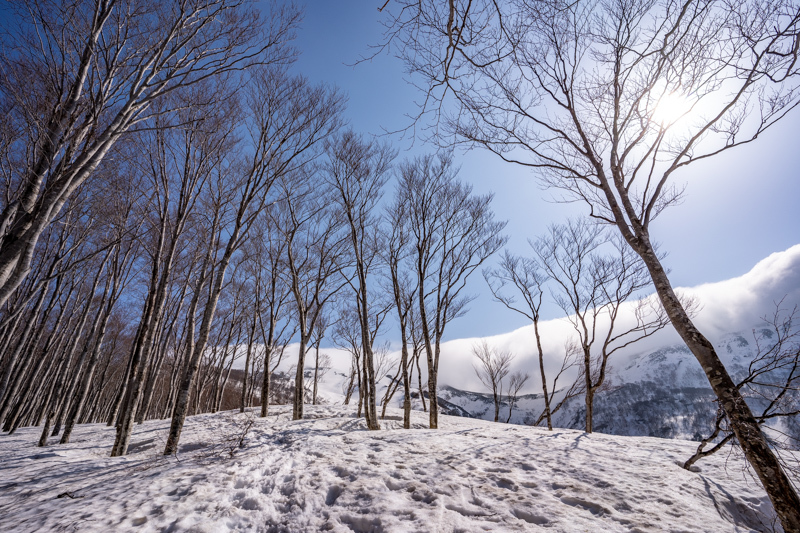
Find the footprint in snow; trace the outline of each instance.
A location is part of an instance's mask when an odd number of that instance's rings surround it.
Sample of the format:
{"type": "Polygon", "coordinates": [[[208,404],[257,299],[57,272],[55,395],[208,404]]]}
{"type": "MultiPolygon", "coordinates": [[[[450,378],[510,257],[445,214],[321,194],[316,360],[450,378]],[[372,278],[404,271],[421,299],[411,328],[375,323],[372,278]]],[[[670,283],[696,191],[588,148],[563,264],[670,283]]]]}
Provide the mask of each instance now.
{"type": "Polygon", "coordinates": [[[571,506],[584,509],[597,516],[602,516],[611,512],[598,504],[586,501],[579,498],[567,496],[563,496],[559,499],[564,503],[571,506]]]}
{"type": "Polygon", "coordinates": [[[528,523],[539,525],[545,525],[549,523],[549,520],[546,518],[535,514],[523,509],[519,508],[513,508],[512,513],[515,517],[524,521],[528,523]]]}
{"type": "Polygon", "coordinates": [[[333,505],[342,493],[344,489],[338,485],[332,485],[328,490],[325,501],[326,505],[333,505]]]}

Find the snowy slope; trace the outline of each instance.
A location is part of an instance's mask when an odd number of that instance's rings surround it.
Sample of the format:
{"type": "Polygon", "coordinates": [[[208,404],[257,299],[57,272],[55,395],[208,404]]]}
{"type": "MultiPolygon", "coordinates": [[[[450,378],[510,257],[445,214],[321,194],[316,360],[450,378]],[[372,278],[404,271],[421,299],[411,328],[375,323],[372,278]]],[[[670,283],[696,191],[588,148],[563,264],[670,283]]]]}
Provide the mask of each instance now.
{"type": "Polygon", "coordinates": [[[424,413],[414,413],[414,430],[399,430],[401,412],[392,410],[381,431],[369,432],[348,407],[307,407],[308,420],[291,422],[288,407],[273,407],[268,419],[257,419],[242,448],[235,446],[249,415],[227,412],[188,418],[178,457],[160,457],[169,424],[165,421],[148,422],[136,428],[129,457],[108,458],[114,430],[101,425],[78,426],[71,445],[36,448],[37,429],[27,427],[10,436],[0,437],[0,513],[3,531],[24,532],[47,531],[154,531],[377,532],[476,532],[480,531],[623,532],[635,531],[728,532],[765,531],[772,518],[768,501],[757,483],[741,472],[741,460],[720,454],[700,463],[700,472],[688,472],[677,465],[695,448],[692,443],[674,440],[622,437],[491,423],[472,419],[441,417],[439,430],[426,430],[424,413]]]}

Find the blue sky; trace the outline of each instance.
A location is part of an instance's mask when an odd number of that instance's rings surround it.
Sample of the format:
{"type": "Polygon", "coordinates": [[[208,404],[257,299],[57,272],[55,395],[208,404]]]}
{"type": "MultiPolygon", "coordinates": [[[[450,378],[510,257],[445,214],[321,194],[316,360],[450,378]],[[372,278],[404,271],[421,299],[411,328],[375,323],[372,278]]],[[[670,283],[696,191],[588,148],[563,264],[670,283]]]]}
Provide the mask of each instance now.
{"type": "MultiPolygon", "coordinates": [[[[679,178],[687,183],[685,202],[666,211],[653,225],[652,236],[668,254],[665,263],[670,268],[673,286],[692,286],[724,280],[747,273],[759,260],[800,242],[800,109],[752,144],[693,167],[679,178]]],[[[367,134],[379,134],[408,127],[420,93],[408,83],[401,61],[385,54],[354,66],[358,59],[371,54],[370,45],[379,44],[383,32],[377,7],[384,1],[311,0],[306,3],[305,16],[295,44],[301,53],[296,69],[315,82],[323,82],[338,86],[350,97],[346,116],[354,130],[367,134]]],[[[541,190],[532,171],[501,162],[497,157],[478,149],[457,153],[461,179],[473,184],[476,192],[495,192],[494,209],[499,218],[508,220],[509,248],[518,253],[526,252],[526,241],[544,232],[548,224],[561,222],[567,217],[586,213],[584,206],[553,203],[550,192],[541,190]]],[[[480,297],[470,305],[471,311],[448,327],[448,339],[499,334],[526,324],[525,320],[492,301],[481,275],[477,272],[469,288],[480,297]]],[[[407,137],[390,136],[402,158],[434,149],[407,137]]],[[[559,311],[552,305],[546,312],[548,318],[558,317],[559,311]]]]}

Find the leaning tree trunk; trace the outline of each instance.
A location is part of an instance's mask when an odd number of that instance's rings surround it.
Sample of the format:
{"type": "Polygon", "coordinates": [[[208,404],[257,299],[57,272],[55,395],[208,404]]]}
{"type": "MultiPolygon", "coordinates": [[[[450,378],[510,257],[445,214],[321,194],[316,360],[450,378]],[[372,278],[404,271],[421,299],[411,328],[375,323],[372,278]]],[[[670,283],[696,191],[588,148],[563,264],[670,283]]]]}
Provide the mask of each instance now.
{"type": "Polygon", "coordinates": [[[403,360],[401,356],[400,364],[394,377],[392,377],[381,402],[382,408],[380,419],[385,419],[387,408],[398,388],[401,380],[401,375],[404,370],[403,365],[403,360]]]}
{"type": "Polygon", "coordinates": [[[64,429],[60,442],[62,444],[68,443],[77,418],[83,407],[89,391],[89,387],[96,368],[99,357],[100,350],[111,314],[112,307],[114,299],[112,294],[110,301],[104,306],[101,305],[101,314],[103,315],[99,325],[95,325],[97,332],[86,369],[82,373],[76,393],[76,397],[69,413],[67,417],[64,429]]]}
{"type": "MultiPolygon", "coordinates": [[[[226,272],[233,254],[237,248],[241,229],[241,219],[239,219],[231,235],[222,257],[216,268],[211,260],[211,251],[209,247],[206,263],[209,270],[208,279],[210,283],[206,304],[196,343],[191,350],[173,412],[170,430],[163,455],[171,455],[176,453],[180,437],[187,413],[189,402],[189,394],[195,379],[202,355],[206,347],[226,272]]],[[[200,282],[197,290],[200,291],[207,279],[203,278],[200,282]]],[[[201,391],[197,390],[198,398],[201,391]]],[[[206,264],[202,270],[206,271],[206,264]]]]}
{"type": "MultiPolygon", "coordinates": [[[[47,320],[56,303],[61,296],[61,285],[63,281],[63,275],[57,277],[53,293],[41,319],[40,314],[43,301],[48,291],[47,287],[43,288],[39,298],[33,310],[30,314],[21,338],[10,358],[9,367],[3,379],[2,392],[0,396],[0,421],[4,421],[10,409],[35,358],[27,357],[15,364],[20,354],[26,351],[36,350],[46,328],[47,320]],[[31,339],[31,334],[35,324],[36,330],[31,339]]],[[[44,354],[49,352],[54,338],[59,329],[74,287],[71,286],[64,304],[62,304],[55,322],[48,336],[44,347],[40,352],[37,364],[42,365],[44,354]]]]}
{"type": "Polygon", "coordinates": [[[346,389],[345,398],[343,404],[348,406],[355,388],[355,381],[356,371],[354,366],[355,362],[351,361],[351,365],[349,381],[346,389]]]}
{"type": "MultiPolygon", "coordinates": [[[[53,327],[48,335],[43,348],[39,352],[36,364],[32,368],[22,367],[16,379],[12,384],[0,413],[0,420],[4,420],[3,431],[10,431],[17,423],[21,408],[26,404],[24,399],[28,397],[36,377],[40,375],[47,376],[58,352],[60,353],[61,338],[63,334],[61,326],[73,291],[76,287],[72,286],[67,294],[66,300],[61,306],[53,327]],[[46,361],[48,366],[42,371],[46,361]]],[[[38,345],[44,330],[45,322],[48,316],[49,307],[45,312],[36,334],[30,343],[30,349],[34,350],[38,345]]],[[[31,356],[28,361],[35,360],[31,356]]]]}
{"type": "MultiPolygon", "coordinates": [[[[12,374],[17,366],[17,362],[21,352],[26,345],[33,329],[37,321],[47,294],[49,286],[44,284],[26,323],[19,341],[9,357],[8,356],[5,369],[0,380],[0,403],[4,400],[12,374]]],[[[49,309],[54,303],[55,298],[59,293],[58,288],[56,288],[51,299],[49,309]]],[[[48,276],[52,275],[55,265],[54,261],[48,272],[48,276]]],[[[11,334],[9,333],[6,346],[10,346],[11,334]]],[[[57,287],[61,282],[61,275],[57,282],[57,287]]],[[[4,414],[0,414],[0,420],[3,419],[4,414]]],[[[19,314],[20,318],[24,313],[20,312],[19,314]]]]}
{"type": "Polygon", "coordinates": [[[118,420],[118,415],[127,393],[127,383],[128,385],[130,375],[133,369],[133,359],[129,356],[125,371],[122,376],[121,380],[119,384],[119,388],[110,406],[107,419],[107,426],[109,427],[115,424],[118,420]]]}
{"type": "Polygon", "coordinates": [[[118,410],[115,441],[111,453],[112,458],[126,454],[130,439],[137,407],[140,400],[145,367],[148,363],[156,328],[158,327],[163,309],[169,275],[171,255],[167,254],[169,258],[159,276],[159,269],[164,236],[163,226],[157,251],[153,261],[150,283],[138,330],[132,347],[124,395],[117,406],[118,410]]]}
{"type": "Polygon", "coordinates": [[[666,273],[650,243],[640,238],[635,249],[646,265],[653,280],[657,293],[670,320],[678,333],[701,365],[727,417],[746,458],[756,473],[771,500],[785,532],[800,533],[800,498],[766,439],[750,409],[717,354],[713,346],[696,328],[671,286],[666,273]]]}

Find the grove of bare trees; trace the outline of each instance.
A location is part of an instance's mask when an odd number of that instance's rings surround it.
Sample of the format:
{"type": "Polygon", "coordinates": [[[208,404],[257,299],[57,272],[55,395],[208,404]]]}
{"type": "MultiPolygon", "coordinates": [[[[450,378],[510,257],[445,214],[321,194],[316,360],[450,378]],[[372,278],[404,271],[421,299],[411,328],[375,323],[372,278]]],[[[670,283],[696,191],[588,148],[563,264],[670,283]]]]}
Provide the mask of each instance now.
{"type": "MultiPolygon", "coordinates": [[[[553,427],[553,416],[571,397],[584,397],[586,432],[592,432],[594,399],[606,386],[614,355],[672,323],[700,364],[720,404],[716,423],[686,467],[735,439],[766,490],[786,532],[800,532],[800,499],[763,430],[766,420],[799,414],[785,392],[798,388],[796,312],[771,316],[770,344],[756,334],[760,350],[744,380],[734,383],[711,343],[694,326],[691,303],[677,296],[651,234],[653,220],[681,199],[686,168],[755,140],[800,104],[800,7],[795,0],[729,2],[721,0],[507,0],[392,0],[385,4],[387,49],[395,50],[426,90],[418,121],[431,117],[435,153],[403,157],[385,139],[369,137],[348,127],[345,93],[330,85],[313,83],[297,72],[292,38],[302,19],[298,7],[285,2],[81,0],[22,0],[5,6],[0,53],[0,424],[5,433],[36,425],[39,446],[68,443],[78,423],[103,423],[116,429],[110,456],[125,456],[139,423],[170,419],[163,455],[177,455],[188,415],[257,407],[266,418],[270,402],[292,403],[292,419],[304,419],[304,405],[324,402],[323,378],[334,366],[322,347],[329,340],[352,358],[342,385],[345,404],[355,403],[369,430],[378,430],[395,395],[402,393],[403,427],[410,430],[412,400],[428,412],[429,429],[438,429],[441,357],[448,326],[469,310],[469,280],[507,241],[488,194],[478,194],[459,175],[453,145],[482,146],[503,160],[529,168],[565,201],[584,203],[589,217],[554,226],[532,243],[533,256],[503,255],[498,266],[483,273],[496,300],[531,320],[544,407],[535,423],[553,427]],[[547,372],[539,322],[548,293],[575,331],[556,372],[547,372]],[[400,338],[399,359],[393,359],[385,339],[395,327],[400,338]],[[633,309],[633,323],[621,320],[624,308],[633,309]],[[761,402],[755,416],[746,400],[761,402]],[[652,284],[656,296],[642,296],[652,284]]],[[[531,374],[512,370],[512,354],[483,343],[474,347],[477,374],[493,395],[495,422],[508,402],[507,423],[531,374]]]]}
{"type": "Polygon", "coordinates": [[[314,84],[291,70],[296,51],[289,44],[301,16],[295,7],[274,3],[263,6],[223,1],[199,4],[99,2],[24,2],[9,9],[20,24],[4,35],[0,88],[3,110],[0,252],[0,422],[7,433],[24,426],[41,426],[40,447],[56,435],[67,444],[77,423],[102,422],[116,429],[111,456],[126,455],[137,425],[151,419],[171,419],[163,454],[176,454],[187,415],[259,405],[265,418],[270,401],[292,400],[294,419],[303,418],[304,404],[320,402],[318,385],[332,364],[319,347],[326,337],[348,348],[354,359],[346,398],[356,393],[369,429],[380,429],[378,403],[383,405],[382,415],[402,383],[408,422],[414,370],[424,408],[421,355],[428,354],[431,426],[436,428],[436,373],[443,326],[465,311],[464,280],[503,243],[489,206],[492,197],[472,195],[470,187],[457,180],[451,156],[427,156],[395,165],[395,149],[345,128],[345,96],[334,87],[314,84]],[[393,361],[378,338],[396,314],[408,341],[402,361],[393,361]],[[405,220],[396,225],[398,210],[429,221],[413,243],[414,227],[405,220]],[[278,365],[287,360],[294,370],[293,379],[275,381],[278,365]],[[377,383],[386,377],[392,382],[380,399],[377,383]],[[382,200],[396,180],[395,203],[382,200]]]}

